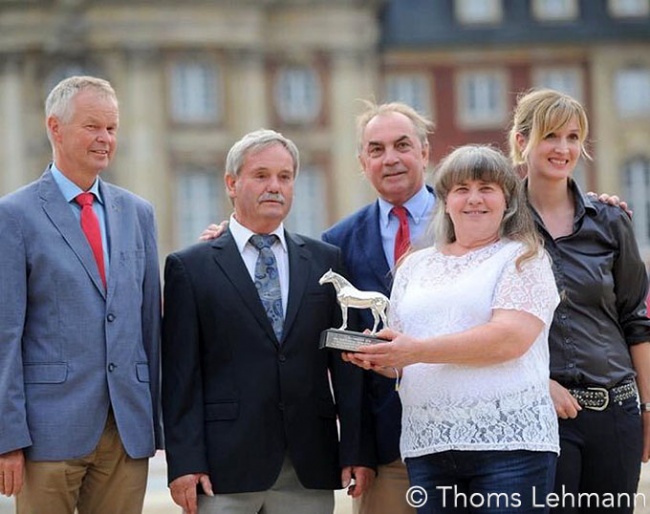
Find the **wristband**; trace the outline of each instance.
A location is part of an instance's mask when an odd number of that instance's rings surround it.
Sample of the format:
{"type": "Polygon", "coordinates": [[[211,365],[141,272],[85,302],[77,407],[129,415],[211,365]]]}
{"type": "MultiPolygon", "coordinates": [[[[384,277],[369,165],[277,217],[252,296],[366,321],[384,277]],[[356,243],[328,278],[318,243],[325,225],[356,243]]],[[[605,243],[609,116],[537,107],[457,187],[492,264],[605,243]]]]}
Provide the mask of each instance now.
{"type": "Polygon", "coordinates": [[[650,402],[648,403],[640,403],[640,411],[643,412],[650,412],[650,402]]]}

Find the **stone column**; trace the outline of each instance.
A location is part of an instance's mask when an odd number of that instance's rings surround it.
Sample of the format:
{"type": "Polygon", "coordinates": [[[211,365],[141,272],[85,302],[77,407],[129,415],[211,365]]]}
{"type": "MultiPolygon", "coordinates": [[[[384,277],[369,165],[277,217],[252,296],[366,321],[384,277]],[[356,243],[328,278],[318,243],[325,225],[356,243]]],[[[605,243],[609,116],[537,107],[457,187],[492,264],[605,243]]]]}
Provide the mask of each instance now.
{"type": "Polygon", "coordinates": [[[356,116],[363,109],[359,99],[372,98],[372,84],[375,73],[374,59],[367,54],[355,51],[340,51],[333,54],[332,63],[331,92],[331,107],[332,169],[331,182],[334,190],[332,212],[334,218],[332,222],[336,221],[372,200],[376,195],[363,175],[357,157],[356,116]]]}
{"type": "Polygon", "coordinates": [[[121,67],[117,68],[119,87],[117,92],[120,102],[120,124],[119,147],[113,168],[120,184],[137,194],[152,202],[155,208],[158,222],[159,240],[161,255],[171,247],[172,199],[173,175],[171,168],[166,116],[168,100],[165,96],[164,76],[160,53],[152,49],[131,49],[126,54],[121,67]]]}
{"type": "Polygon", "coordinates": [[[268,115],[270,99],[267,98],[266,78],[264,64],[263,50],[257,49],[231,51],[229,55],[228,67],[225,71],[227,97],[226,102],[228,114],[227,125],[234,138],[238,138],[245,133],[263,127],[269,127],[268,115]]]}
{"type": "Polygon", "coordinates": [[[4,64],[0,69],[0,153],[2,165],[2,174],[0,174],[0,196],[8,193],[18,188],[28,182],[29,173],[26,156],[25,133],[25,114],[22,78],[21,74],[22,60],[16,56],[3,56],[4,64]]]}

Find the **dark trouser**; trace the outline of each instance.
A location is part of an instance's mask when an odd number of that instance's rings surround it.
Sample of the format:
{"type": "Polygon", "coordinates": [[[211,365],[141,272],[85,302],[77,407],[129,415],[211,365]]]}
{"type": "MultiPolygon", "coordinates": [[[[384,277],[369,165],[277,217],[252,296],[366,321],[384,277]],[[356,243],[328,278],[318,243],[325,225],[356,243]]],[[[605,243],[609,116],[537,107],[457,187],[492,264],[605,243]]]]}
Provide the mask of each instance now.
{"type": "Polygon", "coordinates": [[[518,514],[531,513],[540,514],[549,510],[543,501],[552,490],[557,456],[554,452],[512,451],[449,451],[406,459],[411,487],[408,499],[417,509],[418,514],[450,513],[457,514],[467,513],[518,514]]]}
{"type": "Polygon", "coordinates": [[[642,451],[642,423],[635,397],[619,402],[613,402],[603,411],[595,411],[584,408],[575,419],[559,420],[561,451],[556,474],[555,491],[560,505],[550,511],[554,514],[579,513],[583,512],[615,514],[620,513],[632,513],[636,502],[640,508],[644,505],[642,497],[635,498],[640,474],[642,451]]]}

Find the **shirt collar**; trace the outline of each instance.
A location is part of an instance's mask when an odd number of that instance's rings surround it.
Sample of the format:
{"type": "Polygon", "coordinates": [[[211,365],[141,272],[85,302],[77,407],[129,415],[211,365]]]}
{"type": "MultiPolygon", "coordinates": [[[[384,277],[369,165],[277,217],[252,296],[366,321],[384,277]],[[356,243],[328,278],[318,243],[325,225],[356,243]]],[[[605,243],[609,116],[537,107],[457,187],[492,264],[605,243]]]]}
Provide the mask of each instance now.
{"type": "MultiPolygon", "coordinates": [[[[589,196],[583,192],[577,183],[572,178],[568,178],[568,186],[573,195],[575,207],[574,220],[578,220],[588,213],[593,214],[597,212],[597,210],[589,196]]],[[[539,222],[543,224],[537,212],[530,202],[528,200],[528,204],[533,213],[534,217],[539,220],[539,222]]],[[[527,192],[528,184],[528,178],[524,178],[524,188],[527,192]]]]}
{"type": "Polygon", "coordinates": [[[579,186],[573,179],[569,178],[569,187],[573,193],[575,204],[575,218],[578,219],[585,215],[587,212],[591,212],[592,214],[596,212],[596,207],[594,207],[593,202],[588,195],[583,192],[579,186]]]}
{"type": "MultiPolygon", "coordinates": [[[[410,216],[415,224],[418,225],[422,220],[426,221],[428,218],[428,207],[431,196],[425,184],[421,189],[402,205],[408,210],[410,216]]],[[[389,223],[389,215],[394,205],[380,197],[378,199],[380,223],[382,226],[387,227],[389,223]]]]}
{"type": "MultiPolygon", "coordinates": [[[[53,161],[50,167],[54,180],[64,196],[67,202],[72,202],[79,194],[85,192],[82,189],[64,175],[56,166],[53,161]]],[[[91,187],[88,191],[93,193],[98,201],[103,205],[103,200],[99,190],[99,178],[96,179],[91,187]]]]}
{"type": "MultiPolygon", "coordinates": [[[[249,241],[250,237],[256,233],[244,226],[235,219],[234,215],[230,215],[229,228],[241,254],[244,250],[247,243],[250,244],[249,241]]],[[[287,252],[287,247],[283,224],[282,222],[275,230],[269,234],[275,234],[278,238],[284,251],[287,252]]]]}

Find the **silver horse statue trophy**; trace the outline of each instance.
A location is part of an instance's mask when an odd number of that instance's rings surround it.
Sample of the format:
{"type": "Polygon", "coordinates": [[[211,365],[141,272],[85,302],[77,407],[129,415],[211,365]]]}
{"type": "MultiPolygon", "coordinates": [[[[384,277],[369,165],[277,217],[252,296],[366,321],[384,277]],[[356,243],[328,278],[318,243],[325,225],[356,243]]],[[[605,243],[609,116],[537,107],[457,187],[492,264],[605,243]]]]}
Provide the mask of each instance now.
{"type": "Polygon", "coordinates": [[[329,269],[319,280],[319,284],[331,283],[335,288],[338,301],[342,311],[343,323],[339,330],[343,330],[347,329],[348,307],[360,309],[371,309],[374,321],[374,323],[371,333],[376,333],[380,319],[383,323],[383,327],[387,327],[387,311],[389,304],[389,299],[384,295],[378,292],[365,291],[361,291],[355,288],[349,281],[339,274],[329,269]]]}

